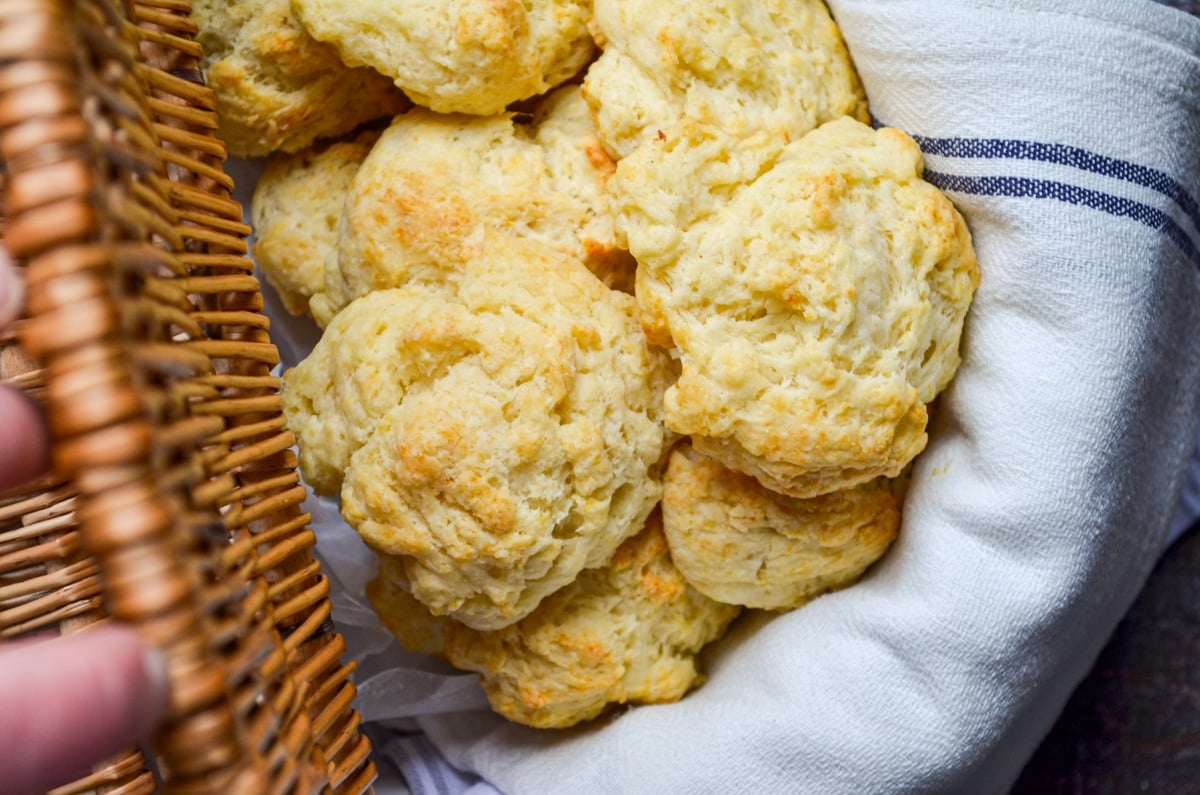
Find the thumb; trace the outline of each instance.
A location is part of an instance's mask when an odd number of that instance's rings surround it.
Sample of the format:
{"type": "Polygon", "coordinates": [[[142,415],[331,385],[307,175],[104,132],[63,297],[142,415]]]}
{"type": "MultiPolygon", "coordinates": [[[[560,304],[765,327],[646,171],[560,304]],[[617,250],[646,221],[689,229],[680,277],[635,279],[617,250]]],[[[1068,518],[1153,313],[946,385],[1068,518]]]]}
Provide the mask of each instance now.
{"type": "Polygon", "coordinates": [[[117,625],[107,625],[53,640],[0,643],[0,770],[4,770],[4,786],[17,793],[40,792],[85,774],[92,765],[144,739],[167,707],[166,670],[161,654],[150,650],[133,630],[117,625]]]}
{"type": "MultiPolygon", "coordinates": [[[[15,389],[0,386],[0,493],[30,481],[47,470],[50,462],[50,450],[45,421],[39,409],[33,402],[15,389]]],[[[23,284],[12,261],[0,244],[0,331],[4,330],[20,313],[24,298],[23,284]]],[[[0,361],[0,380],[10,374],[0,361]]]]}
{"type": "Polygon", "coordinates": [[[15,265],[6,251],[0,246],[0,328],[8,326],[20,313],[24,300],[24,291],[23,282],[18,273],[15,265]]]}

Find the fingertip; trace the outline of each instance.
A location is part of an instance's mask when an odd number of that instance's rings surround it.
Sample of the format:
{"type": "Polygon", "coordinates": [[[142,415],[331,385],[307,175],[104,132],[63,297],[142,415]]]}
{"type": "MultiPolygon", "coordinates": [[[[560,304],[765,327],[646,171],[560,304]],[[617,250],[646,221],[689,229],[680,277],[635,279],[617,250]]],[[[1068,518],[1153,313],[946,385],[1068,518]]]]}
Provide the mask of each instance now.
{"type": "Polygon", "coordinates": [[[74,779],[92,765],[148,738],[167,707],[166,678],[160,657],[131,629],[110,623],[57,639],[0,644],[0,700],[5,714],[0,727],[0,792],[40,792],[74,779]]]}
{"type": "Polygon", "coordinates": [[[162,650],[142,643],[142,663],[147,689],[146,704],[148,715],[145,731],[149,733],[165,717],[170,705],[170,690],[166,656],[162,650]]]}
{"type": "Polygon", "coordinates": [[[0,493],[33,480],[48,471],[50,463],[50,442],[44,416],[38,406],[30,399],[15,389],[0,386],[0,479],[0,493]]]}
{"type": "Polygon", "coordinates": [[[91,651],[110,661],[109,670],[119,680],[118,687],[122,692],[116,700],[133,706],[126,724],[135,737],[145,737],[163,717],[169,705],[169,692],[166,659],[162,651],[146,643],[136,631],[123,624],[111,623],[102,625],[75,636],[87,644],[91,651]],[[133,692],[133,700],[126,698],[125,692],[133,692]]]}
{"type": "Polygon", "coordinates": [[[7,326],[18,317],[24,302],[24,284],[20,274],[7,253],[0,247],[0,327],[7,326]]]}

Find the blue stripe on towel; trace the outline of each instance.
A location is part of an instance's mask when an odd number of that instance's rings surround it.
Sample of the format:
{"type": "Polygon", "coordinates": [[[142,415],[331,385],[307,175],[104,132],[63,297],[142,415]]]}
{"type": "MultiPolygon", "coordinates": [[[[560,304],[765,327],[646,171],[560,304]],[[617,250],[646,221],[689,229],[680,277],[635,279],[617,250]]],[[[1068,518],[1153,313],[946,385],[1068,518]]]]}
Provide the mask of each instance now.
{"type": "Polygon", "coordinates": [[[1200,266],[1200,252],[1188,234],[1165,212],[1145,204],[1099,191],[1050,180],[1008,176],[965,176],[926,170],[924,176],[927,181],[943,190],[975,195],[1019,197],[1056,200],[1101,211],[1119,217],[1129,218],[1168,236],[1196,265],[1200,266]]]}
{"type": "Polygon", "coordinates": [[[1159,170],[1099,154],[1074,146],[1022,140],[979,138],[945,138],[912,136],[925,153],[950,158],[976,158],[1030,160],[1067,166],[1149,188],[1162,194],[1178,205],[1191,219],[1196,228],[1200,230],[1200,205],[1177,180],[1159,170]]]}
{"type": "Polygon", "coordinates": [[[467,791],[496,793],[493,787],[482,786],[479,777],[455,769],[446,762],[429,739],[424,734],[393,734],[384,741],[381,749],[399,768],[412,795],[466,795],[467,791]]]}

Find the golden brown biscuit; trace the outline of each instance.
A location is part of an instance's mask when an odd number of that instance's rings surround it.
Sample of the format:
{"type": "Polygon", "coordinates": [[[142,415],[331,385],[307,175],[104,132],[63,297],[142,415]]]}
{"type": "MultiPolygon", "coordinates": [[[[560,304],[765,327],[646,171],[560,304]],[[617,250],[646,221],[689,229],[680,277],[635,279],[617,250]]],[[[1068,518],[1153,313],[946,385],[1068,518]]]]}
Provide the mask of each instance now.
{"type": "Polygon", "coordinates": [[[898,533],[900,514],[896,489],[890,481],[880,479],[845,490],[805,499],[788,497],[764,489],[754,478],[734,472],[699,454],[683,442],[672,451],[664,479],[663,524],[673,560],[688,582],[702,593],[721,602],[778,611],[798,607],[823,593],[850,585],[885,552],[898,533]]]}
{"type": "Polygon", "coordinates": [[[680,122],[710,126],[738,137],[762,131],[781,141],[795,139],[824,122],[849,114],[866,122],[866,99],[839,32],[822,0],[595,0],[592,27],[604,51],[586,73],[584,89],[605,146],[618,158],[626,156],[641,143],[661,135],[673,137],[680,122]]]}
{"type": "Polygon", "coordinates": [[[409,651],[441,657],[445,657],[445,638],[447,629],[453,625],[463,626],[445,616],[435,616],[409,592],[402,559],[394,556],[380,555],[379,560],[379,575],[366,583],[366,594],[368,599],[381,621],[403,647],[409,651]]]}
{"type": "Polygon", "coordinates": [[[457,667],[478,672],[493,709],[510,720],[540,728],[564,728],[598,716],[610,705],[675,701],[703,680],[694,657],[704,645],[721,637],[741,608],[711,600],[689,585],[672,563],[656,511],[642,532],[623,543],[606,566],[583,571],[575,581],[545,599],[533,613],[508,628],[482,633],[450,620],[439,622],[404,592],[403,584],[389,579],[391,571],[386,566],[371,587],[372,601],[385,624],[394,630],[403,644],[416,643],[434,651],[440,640],[445,657],[457,667]]]}
{"type": "Polygon", "coordinates": [[[537,240],[579,259],[610,287],[632,291],[633,257],[617,246],[606,186],[614,165],[595,139],[586,106],[575,87],[563,87],[540,103],[532,119],[522,123],[511,114],[482,117],[443,115],[418,108],[395,119],[373,149],[354,180],[339,236],[337,266],[326,274],[325,315],[371,290],[456,279],[460,263],[479,255],[485,243],[484,230],[537,240]]]}
{"type": "Polygon", "coordinates": [[[289,0],[192,0],[192,17],[199,27],[198,38],[204,49],[202,67],[215,96],[219,121],[218,133],[233,155],[260,156],[276,150],[295,152],[322,138],[343,135],[368,120],[394,115],[409,103],[386,77],[366,68],[350,69],[339,58],[334,49],[311,38],[294,18],[289,0]]]}
{"type": "Polygon", "coordinates": [[[927,405],[948,384],[959,364],[959,335],[979,277],[967,226],[948,199],[921,178],[923,163],[918,145],[898,130],[874,130],[849,118],[830,122],[778,151],[759,135],[739,140],[706,132],[648,145],[621,161],[611,184],[619,226],[639,263],[638,296],[651,337],[676,346],[683,373],[665,396],[667,426],[692,438],[695,448],[737,471],[753,475],[770,490],[805,498],[898,474],[926,444],[927,405]]]}
{"type": "Polygon", "coordinates": [[[592,57],[594,46],[587,29],[591,0],[456,0],[450,3],[427,0],[379,0],[370,4],[352,0],[293,0],[292,6],[306,29],[319,40],[331,43],[349,65],[370,66],[387,75],[416,103],[442,113],[497,114],[512,102],[542,94],[575,75],[592,57]]]}
{"type": "Polygon", "coordinates": [[[348,189],[355,174],[379,135],[378,131],[367,131],[350,140],[317,145],[292,154],[278,153],[269,157],[256,185],[251,204],[252,219],[257,238],[252,252],[264,276],[277,291],[287,311],[293,314],[312,313],[323,327],[332,316],[320,310],[325,306],[325,270],[327,257],[336,256],[338,228],[348,189]],[[317,309],[309,308],[313,301],[317,309]]]}
{"type": "Polygon", "coordinates": [[[458,284],[375,291],[352,303],[334,318],[310,356],[284,376],[284,407],[299,444],[302,472],[318,493],[340,492],[343,517],[379,553],[401,557],[411,592],[436,614],[448,614],[473,627],[490,630],[516,622],[584,569],[602,565],[622,541],[640,528],[660,496],[667,438],[660,419],[665,355],[649,347],[637,325],[633,296],[609,290],[576,261],[533,241],[503,237],[464,265],[458,284]]]}

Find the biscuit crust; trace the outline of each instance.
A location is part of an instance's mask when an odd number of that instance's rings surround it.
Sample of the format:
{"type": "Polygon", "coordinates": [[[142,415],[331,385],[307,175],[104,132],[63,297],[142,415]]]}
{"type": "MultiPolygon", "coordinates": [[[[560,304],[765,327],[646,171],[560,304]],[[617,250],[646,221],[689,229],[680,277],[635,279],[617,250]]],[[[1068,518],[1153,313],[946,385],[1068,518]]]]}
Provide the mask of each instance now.
{"type": "Polygon", "coordinates": [[[348,64],[370,66],[391,78],[415,103],[439,112],[489,115],[501,112],[512,102],[542,94],[574,76],[593,57],[594,45],[587,29],[591,0],[454,0],[448,3],[431,0],[381,0],[369,4],[351,0],[293,0],[292,6],[307,30],[317,39],[332,44],[348,64]]]}
{"type": "Polygon", "coordinates": [[[664,479],[663,512],[664,529],[673,560],[688,582],[703,594],[726,603],[771,610],[786,610],[800,607],[818,595],[852,585],[870,565],[884,554],[899,531],[900,505],[895,484],[883,479],[804,500],[767,491],[754,478],[732,471],[681,442],[672,452],[664,479]]]}
{"type": "Polygon", "coordinates": [[[487,117],[438,114],[420,108],[396,118],[377,143],[353,181],[338,239],[337,267],[326,274],[326,294],[316,306],[325,316],[370,291],[408,284],[458,280],[461,263],[478,256],[496,233],[538,241],[580,260],[608,286],[631,292],[636,262],[617,242],[606,186],[615,165],[598,144],[587,108],[576,87],[566,86],[540,101],[529,119],[506,113],[487,117]]]}
{"type": "Polygon", "coordinates": [[[703,125],[740,138],[760,131],[782,140],[795,139],[824,122],[846,115],[866,121],[866,98],[839,32],[822,0],[595,0],[592,27],[603,52],[584,77],[584,93],[594,113],[603,143],[616,158],[627,156],[639,145],[658,136],[675,137],[681,124],[703,125]]]}
{"type": "Polygon", "coordinates": [[[513,721],[538,728],[565,728],[600,715],[612,705],[662,703],[677,700],[704,680],[695,657],[702,647],[722,636],[741,609],[708,598],[689,585],[672,563],[657,511],[642,532],[623,543],[606,566],[582,572],[576,580],[546,599],[533,613],[510,627],[485,633],[449,620],[436,620],[405,592],[402,582],[393,578],[395,568],[383,561],[379,578],[371,584],[372,604],[399,638],[428,650],[437,648],[456,668],[477,671],[494,711],[513,721]]]}
{"type": "Polygon", "coordinates": [[[276,153],[269,157],[256,185],[251,204],[251,211],[256,237],[253,253],[260,270],[279,295],[287,311],[293,314],[313,314],[323,327],[332,316],[320,310],[329,304],[324,295],[326,260],[336,256],[338,230],[347,192],[354,177],[378,136],[378,131],[368,131],[350,140],[327,142],[291,154],[276,153]],[[316,302],[316,311],[309,305],[316,302]]]}
{"type": "Polygon", "coordinates": [[[957,369],[963,322],[979,278],[967,225],[947,198],[921,178],[923,160],[913,139],[895,129],[874,130],[848,117],[828,123],[781,149],[762,135],[741,140],[701,131],[688,138],[645,146],[620,162],[612,183],[618,224],[639,264],[638,297],[650,339],[677,348],[683,373],[666,394],[666,422],[675,432],[691,436],[696,449],[786,495],[810,497],[899,473],[926,444],[927,406],[948,383],[957,369]]]}
{"type": "Polygon", "coordinates": [[[494,629],[516,622],[585,569],[604,564],[623,540],[639,530],[661,495],[661,471],[668,437],[661,420],[661,398],[668,369],[639,332],[633,297],[607,289],[577,261],[529,240],[505,239],[465,265],[460,284],[373,291],[338,313],[309,357],[284,376],[284,405],[298,441],[302,472],[317,492],[341,494],[343,518],[380,554],[402,556],[411,592],[436,614],[448,614],[477,629],[494,629]]]}
{"type": "Polygon", "coordinates": [[[371,69],[346,67],[333,48],[312,38],[294,18],[289,0],[193,0],[191,13],[198,26],[198,39],[204,48],[202,66],[209,86],[214,90],[219,122],[218,133],[231,154],[244,157],[262,156],[274,151],[297,152],[319,139],[347,134],[364,122],[396,114],[410,104],[390,80],[371,69]]]}
{"type": "Polygon", "coordinates": [[[366,591],[368,600],[383,624],[407,651],[445,658],[446,652],[445,636],[448,628],[457,623],[446,616],[436,616],[410,593],[403,558],[396,556],[378,555],[379,568],[377,576],[367,582],[366,591]]]}

